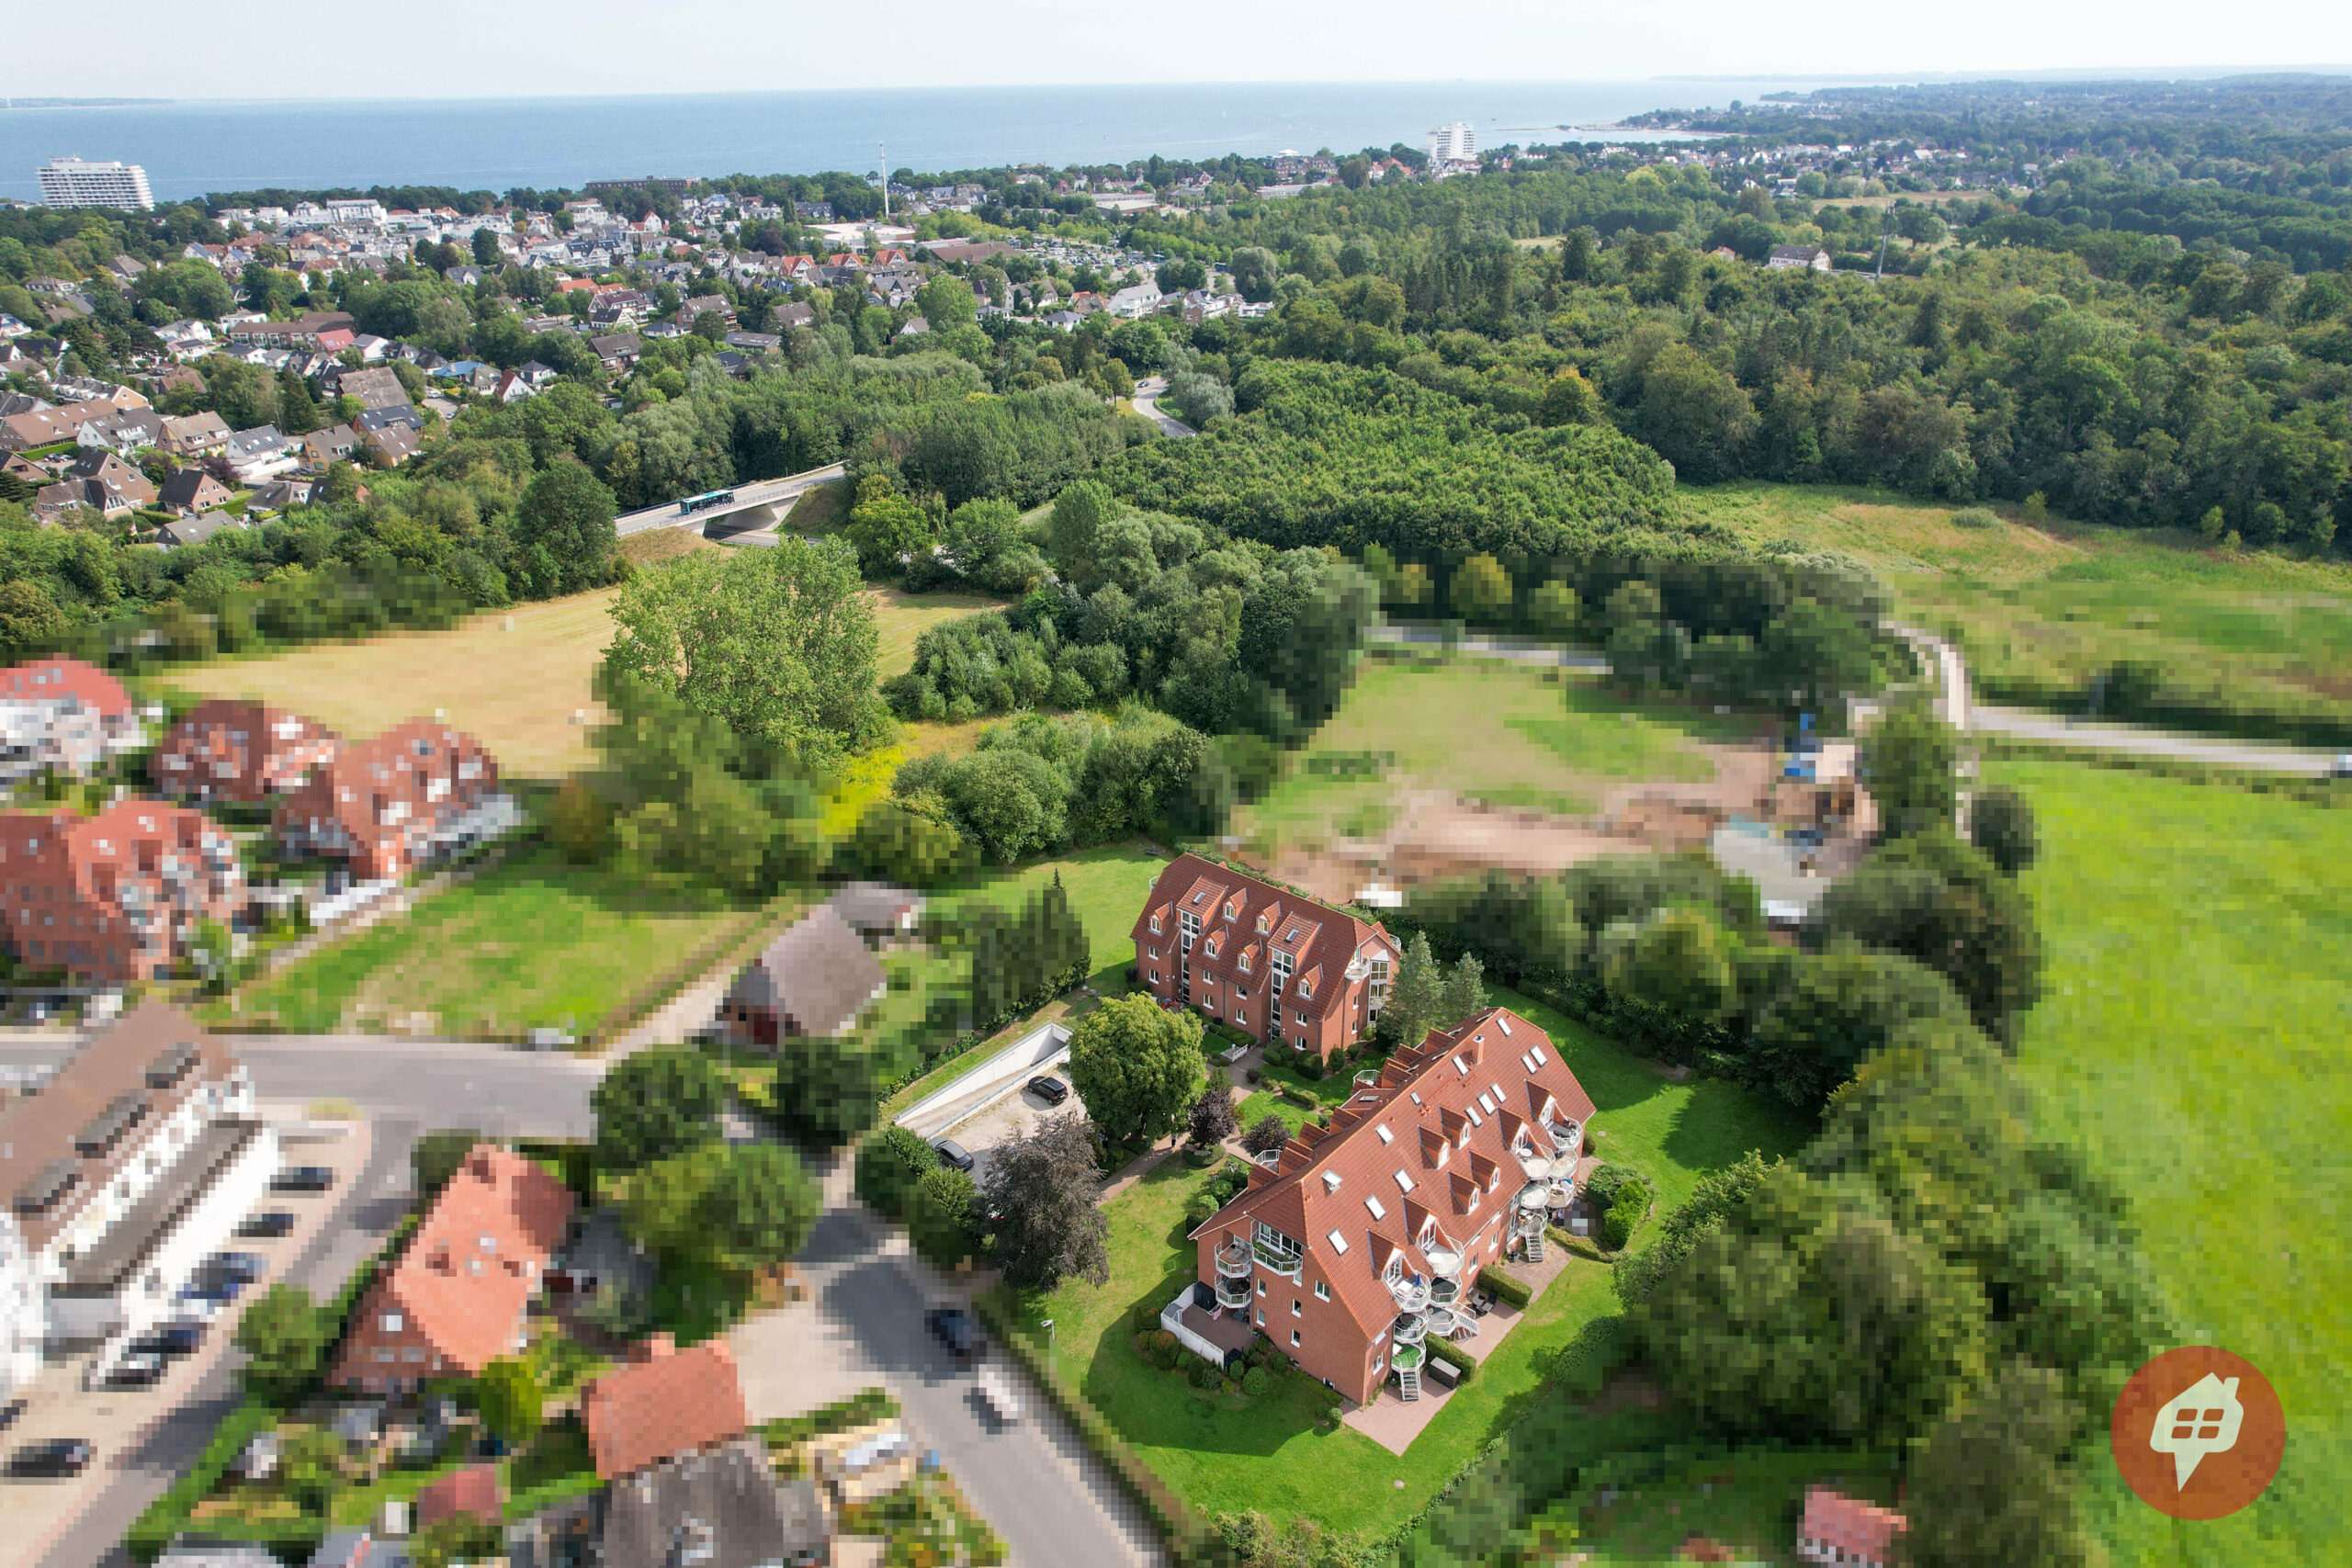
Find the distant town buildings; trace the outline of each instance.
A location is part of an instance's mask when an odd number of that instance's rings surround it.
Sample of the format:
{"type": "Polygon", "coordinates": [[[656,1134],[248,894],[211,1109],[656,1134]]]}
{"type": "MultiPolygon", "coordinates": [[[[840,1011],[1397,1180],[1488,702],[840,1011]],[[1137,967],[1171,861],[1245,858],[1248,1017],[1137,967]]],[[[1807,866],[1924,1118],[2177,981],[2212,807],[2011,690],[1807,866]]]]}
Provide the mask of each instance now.
{"type": "Polygon", "coordinates": [[[73,157],[51,159],[37,171],[44,205],[55,208],[104,208],[147,209],[154,207],[144,167],[115,161],[97,163],[73,157]]]}
{"type": "Polygon", "coordinates": [[[1426,133],[1424,140],[1425,152],[1432,163],[1458,163],[1476,164],[1477,156],[1476,133],[1470,123],[1458,121],[1433,129],[1426,133]]]}

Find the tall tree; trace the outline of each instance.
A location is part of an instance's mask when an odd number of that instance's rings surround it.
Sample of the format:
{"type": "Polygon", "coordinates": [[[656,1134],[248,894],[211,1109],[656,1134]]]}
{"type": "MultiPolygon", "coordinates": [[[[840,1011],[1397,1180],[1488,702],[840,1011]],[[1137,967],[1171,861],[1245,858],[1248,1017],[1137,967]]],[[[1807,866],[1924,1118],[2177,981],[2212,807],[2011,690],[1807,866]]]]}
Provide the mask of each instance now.
{"type": "Polygon", "coordinates": [[[1476,954],[1464,953],[1457,960],[1442,988],[1439,1016],[1446,1028],[1453,1028],[1484,1010],[1487,1005],[1483,966],[1476,954]]]}
{"type": "Polygon", "coordinates": [[[1919,702],[1900,704],[1884,714],[1864,738],[1860,757],[1869,790],[1890,830],[1898,834],[1916,832],[1937,824],[1951,825],[1956,803],[1957,738],[1953,730],[1919,702]]]}
{"type": "Polygon", "coordinates": [[[1215,1148],[1236,1134],[1238,1128],[1231,1082],[1221,1073],[1214,1075],[1208,1087],[1193,1103],[1188,1117],[1188,1136],[1194,1146],[1204,1149],[1215,1148]]]}
{"type": "Polygon", "coordinates": [[[1107,1221],[1099,1205],[1100,1174],[1094,1156],[1094,1130],[1084,1117],[1066,1116],[1048,1121],[1031,1134],[997,1147],[979,1189],[993,1228],[993,1253],[1008,1281],[1019,1287],[1045,1290],[1073,1275],[1098,1286],[1108,1280],[1107,1221]]]}
{"type": "Polygon", "coordinates": [[[485,1365],[474,1382],[475,1401],[484,1427],[512,1448],[520,1448],[536,1436],[543,1425],[546,1393],[529,1359],[520,1355],[496,1358],[485,1365]]]}
{"type": "Polygon", "coordinates": [[[234,1342],[248,1359],[239,1376],[249,1395],[274,1404],[284,1404],[307,1394],[318,1376],[336,1328],[332,1319],[301,1287],[280,1281],[250,1305],[238,1324],[234,1342]]]}
{"type": "Polygon", "coordinates": [[[2066,1460],[2079,1435],[2081,1418],[2060,1373],[2022,1360],[2010,1362],[1968,1404],[1933,1427],[1910,1469],[1904,1551],[1914,1568],[1990,1568],[1993,1564],[2031,1563],[2067,1568],[2092,1561],[2092,1551],[2078,1518],[2066,1460]]]}
{"type": "Polygon", "coordinates": [[[688,1049],[638,1051],[609,1069],[591,1096],[597,1122],[597,1163],[607,1170],[627,1171],[715,1143],[719,1136],[718,1116],[725,1104],[724,1084],[708,1058],[688,1049]]]}
{"type": "Polygon", "coordinates": [[[2038,855],[2038,834],[2032,809],[2020,794],[2007,786],[1996,785],[1974,793],[1970,804],[1970,838],[1974,846],[1984,852],[2003,873],[2014,876],[2029,867],[2038,855]]]}
{"type": "Polygon", "coordinates": [[[1071,1034],[1069,1068],[1072,1084],[1094,1122],[1113,1143],[1159,1136],[1177,1126],[1198,1094],[1204,1068],[1201,1020],[1192,1013],[1163,1010],[1148,994],[1110,998],[1079,1020],[1071,1034]]]}
{"type": "Polygon", "coordinates": [[[514,518],[518,559],[536,590],[544,595],[578,592],[606,582],[616,550],[615,497],[594,475],[577,463],[557,462],[533,477],[515,510],[514,518]]]}
{"type": "Polygon", "coordinates": [[[772,1142],[727,1145],[713,1167],[701,1205],[715,1252],[732,1266],[746,1269],[766,1269],[792,1258],[805,1245],[823,1203],[817,1183],[790,1149],[772,1142]]]}
{"type": "Polygon", "coordinates": [[[1406,945],[1378,1023],[1378,1032],[1391,1046],[1418,1046],[1430,1030],[1440,1026],[1444,1004],[1444,979],[1424,932],[1417,932],[1406,945]]]}

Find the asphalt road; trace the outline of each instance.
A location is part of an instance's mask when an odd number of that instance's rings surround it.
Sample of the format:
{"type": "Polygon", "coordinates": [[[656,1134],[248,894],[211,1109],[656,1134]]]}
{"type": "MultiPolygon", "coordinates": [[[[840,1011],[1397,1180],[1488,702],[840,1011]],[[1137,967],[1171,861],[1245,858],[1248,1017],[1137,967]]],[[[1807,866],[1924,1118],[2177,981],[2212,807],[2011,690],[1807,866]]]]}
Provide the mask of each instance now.
{"type": "Polygon", "coordinates": [[[621,536],[664,527],[696,526],[755,506],[769,505],[795,500],[811,486],[841,479],[845,470],[840,463],[800,474],[734,486],[735,502],[729,507],[688,514],[679,513],[675,500],[621,515],[616,519],[616,533],[621,536]]]}
{"type": "Polygon", "coordinates": [[[1156,399],[1167,390],[1166,378],[1154,376],[1137,382],[1129,400],[1136,412],[1151,420],[1164,434],[1172,437],[1189,437],[1198,434],[1193,428],[1160,410],[1156,399]]]}
{"type": "Polygon", "coordinates": [[[1012,1568],[1106,1568],[1163,1562],[1157,1537],[1121,1485],[1001,1347],[991,1344],[988,1353],[1019,1391],[1023,1406],[1018,1422],[1000,1424],[977,1393],[972,1367],[959,1364],[930,1333],[922,1320],[931,1305],[954,1299],[949,1287],[923,1288],[910,1279],[924,1267],[884,1257],[869,1222],[854,1211],[836,1207],[821,1220],[801,1258],[816,1287],[815,1305],[866,1366],[860,1370],[892,1393],[919,1443],[940,1452],[944,1465],[979,1512],[1006,1539],[1012,1568]]]}

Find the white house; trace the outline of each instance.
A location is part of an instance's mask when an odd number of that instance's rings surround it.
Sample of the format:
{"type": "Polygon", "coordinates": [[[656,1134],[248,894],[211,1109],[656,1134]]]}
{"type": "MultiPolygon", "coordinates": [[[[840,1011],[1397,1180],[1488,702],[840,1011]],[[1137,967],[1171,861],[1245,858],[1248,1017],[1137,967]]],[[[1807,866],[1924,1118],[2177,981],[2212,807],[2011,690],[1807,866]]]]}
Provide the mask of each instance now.
{"type": "Polygon", "coordinates": [[[231,434],[221,462],[237,485],[248,487],[294,470],[300,464],[300,443],[269,424],[231,434]]]}
{"type": "Polygon", "coordinates": [[[1156,283],[1148,280],[1118,290],[1109,298],[1107,309],[1116,317],[1128,320],[1138,319],[1155,313],[1159,309],[1163,296],[1156,283]]]}
{"type": "Polygon", "coordinates": [[[172,1008],[151,1003],[130,1014],[83,1048],[41,1089],[0,1110],[0,1190],[8,1202],[0,1227],[0,1394],[36,1371],[42,1350],[139,1333],[171,1317],[177,1290],[266,1195],[279,1161],[276,1133],[256,1115],[251,1079],[220,1044],[172,1008]]]}

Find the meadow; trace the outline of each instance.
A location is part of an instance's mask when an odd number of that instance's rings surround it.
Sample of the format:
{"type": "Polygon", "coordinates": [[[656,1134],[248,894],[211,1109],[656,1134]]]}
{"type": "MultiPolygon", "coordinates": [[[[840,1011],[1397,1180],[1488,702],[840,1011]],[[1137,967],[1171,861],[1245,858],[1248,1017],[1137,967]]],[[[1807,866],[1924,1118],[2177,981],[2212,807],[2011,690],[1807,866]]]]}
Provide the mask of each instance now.
{"type": "Polygon", "coordinates": [[[526,848],[400,915],[332,943],[247,985],[237,996],[234,1015],[217,1009],[219,1019],[302,1032],[407,1029],[448,1036],[515,1038],[534,1027],[565,1028],[583,1036],[639,995],[643,987],[705,953],[748,934],[754,923],[778,916],[712,901],[662,897],[604,867],[570,865],[550,851],[526,848]]]}
{"type": "Polygon", "coordinates": [[[2340,558],[2302,559],[2281,554],[2223,549],[2180,531],[2134,531],[2080,525],[2002,509],[1991,528],[1955,524],[1956,509],[1839,487],[1743,484],[1680,492],[1694,519],[1722,525],[1753,546],[1782,541],[1849,555],[1874,568],[1888,586],[1899,614],[1953,636],[1965,650],[1980,700],[2082,711],[2091,680],[2120,660],[2144,662],[2162,671],[2174,697],[2195,711],[2164,716],[2164,721],[2252,736],[2274,732],[2280,724],[2340,725],[2352,734],[2352,568],[2340,558]]]}
{"type": "Polygon", "coordinates": [[[2278,797],[2065,763],[2006,761],[1987,765],[1987,779],[2020,789],[2041,817],[2042,858],[2025,874],[2048,944],[2044,1000],[2022,1021],[2017,1055],[2023,1072],[2047,1093],[2052,1133],[2083,1148],[2133,1197],[2150,1264],[2170,1292],[2183,1343],[2221,1345],[2251,1359],[2277,1386],[2290,1424],[2287,1464],[2265,1498],[2233,1517],[2182,1530],[2129,1496],[2102,1456],[2089,1467],[2093,1517],[2116,1562],[2190,1568],[2352,1561],[2352,1531],[2341,1503],[2352,1480],[2352,1258],[2344,1239],[2352,1233],[2352,1088],[2346,1046],[2352,1008],[2344,959],[2352,950],[2352,815],[2278,797]]]}
{"type": "MultiPolygon", "coordinates": [[[[1576,1260],[1401,1457],[1348,1427],[1321,1430],[1322,1393],[1298,1378],[1256,1401],[1199,1397],[1138,1358],[1131,1344],[1133,1309],[1147,1303],[1156,1312],[1194,1271],[1184,1205],[1210,1174],[1170,1159],[1108,1203],[1112,1276],[1102,1288],[1077,1280],[1020,1303],[1016,1322],[1056,1321],[1055,1364],[1182,1496],[1207,1514],[1258,1508],[1281,1518],[1307,1515],[1333,1529],[1382,1533],[1419,1511],[1464,1462],[1527,1411],[1544,1385],[1611,1337],[1618,1303],[1604,1265],[1576,1260]]],[[[1792,1153],[1810,1133],[1804,1120],[1720,1080],[1672,1081],[1655,1066],[1534,1000],[1498,988],[1490,996],[1543,1026],[1598,1106],[1591,1124],[1596,1154],[1638,1167],[1652,1179],[1662,1207],[1680,1201],[1702,1173],[1733,1162],[1751,1147],[1770,1155],[1792,1153]]]]}
{"type": "Polygon", "coordinates": [[[1592,814],[1610,784],[1634,779],[1702,781],[1715,776],[1715,763],[1694,740],[1736,739],[1742,724],[1685,710],[1628,705],[1604,693],[1594,680],[1488,658],[1368,660],[1333,716],[1287,761],[1284,775],[1261,799],[1237,815],[1235,831],[1248,838],[1315,846],[1337,837],[1375,838],[1395,820],[1409,791],[1437,790],[1496,807],[1566,815],[1592,814]]]}

